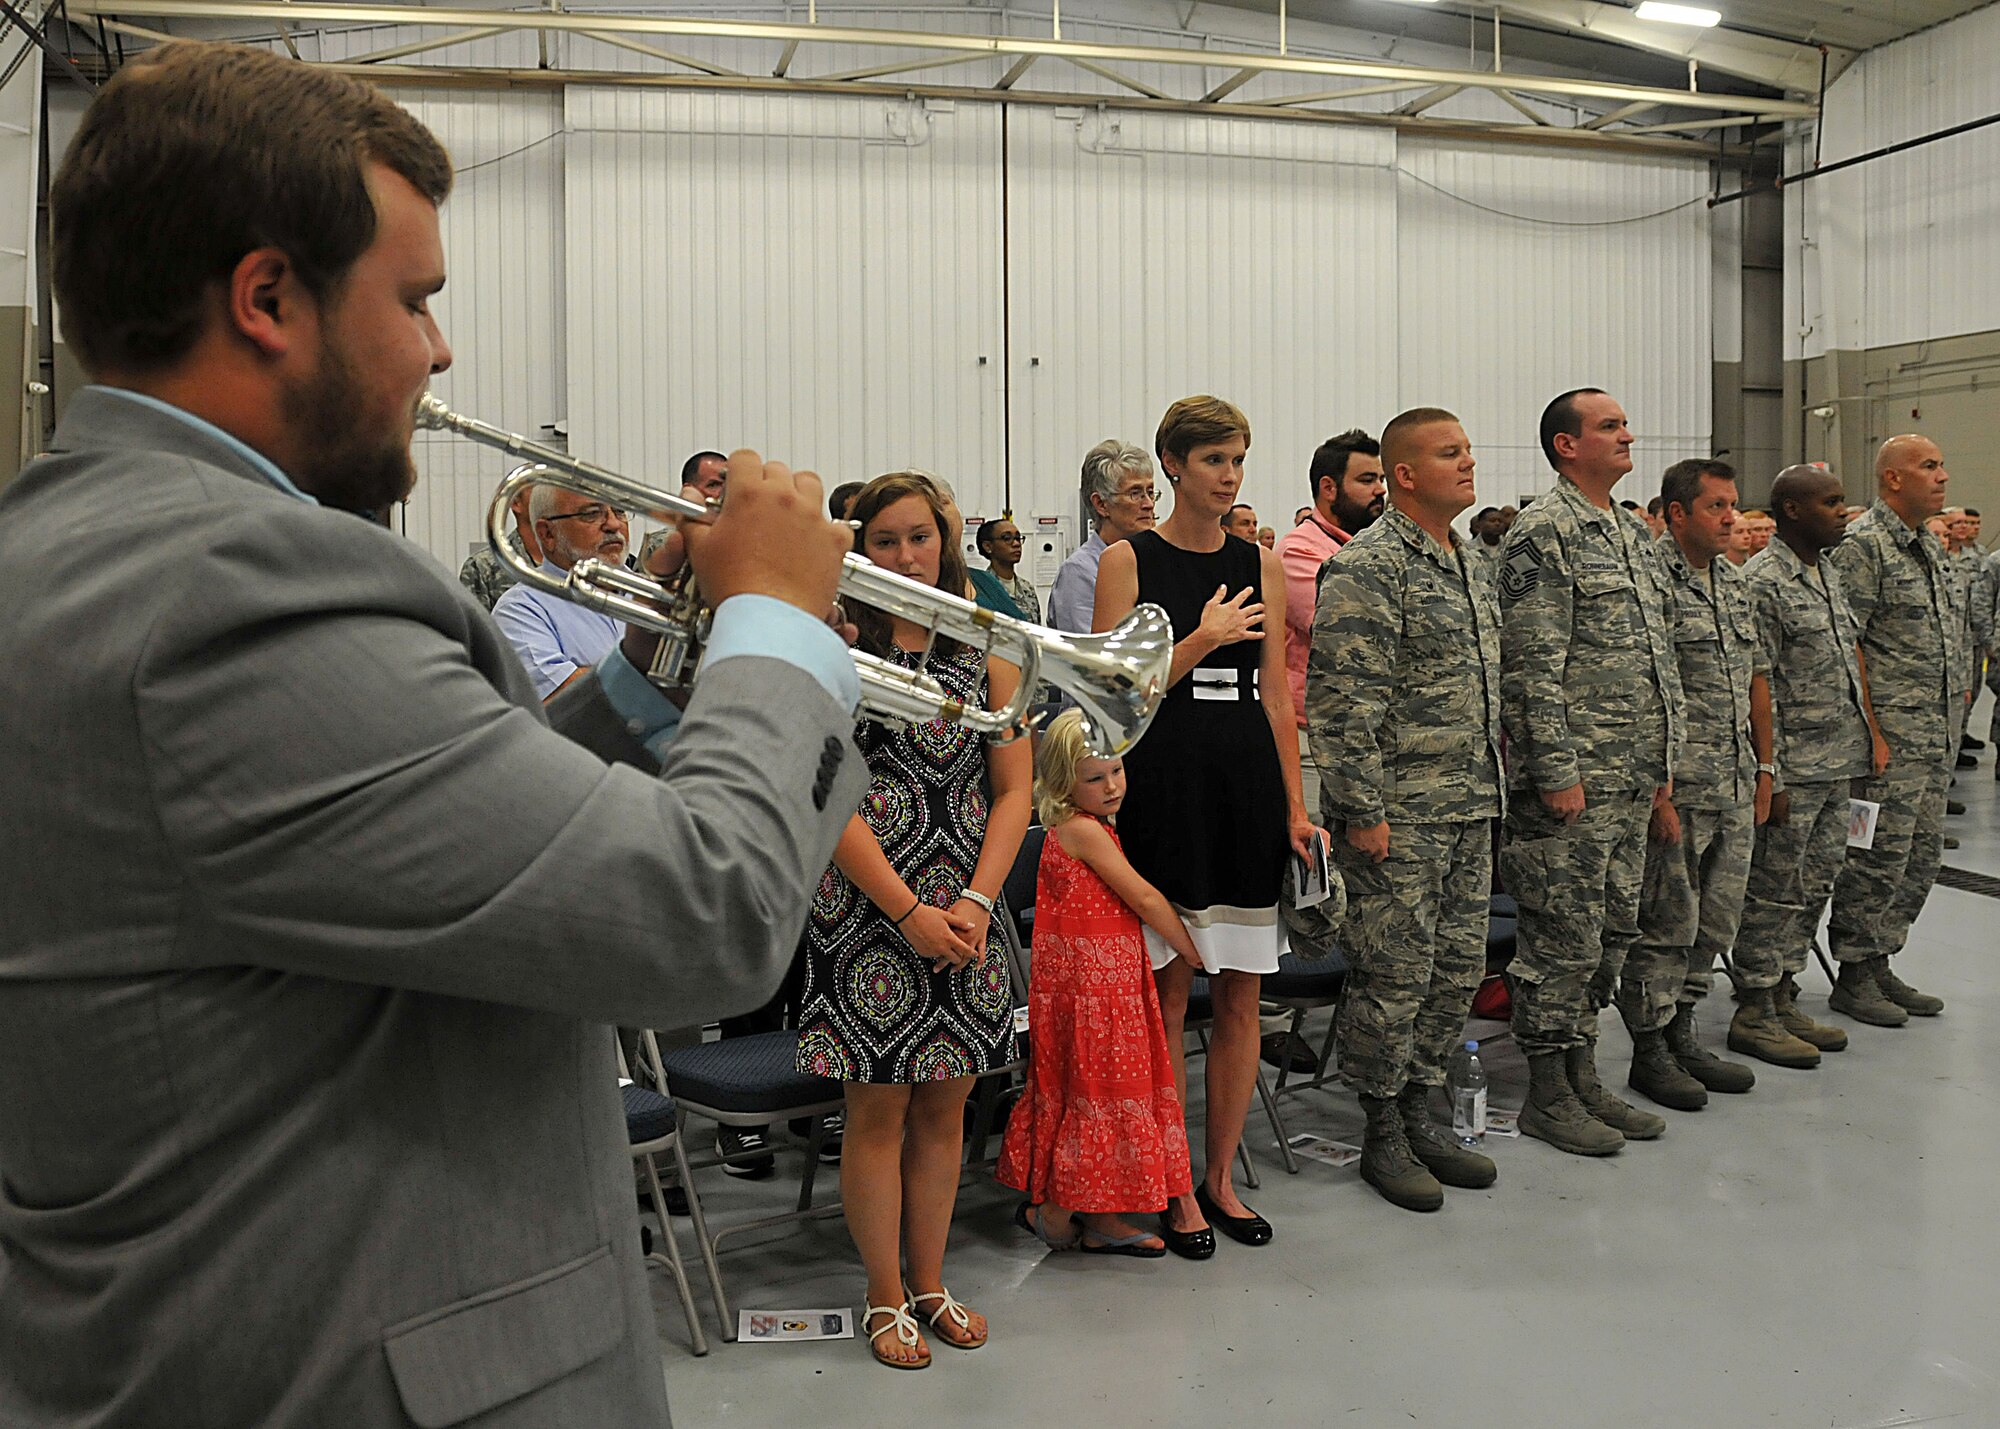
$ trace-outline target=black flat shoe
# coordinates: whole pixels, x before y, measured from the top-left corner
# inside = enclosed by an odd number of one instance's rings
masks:
[[[1177,1230],[1170,1225],[1167,1215],[1163,1213],[1159,1219],[1159,1233],[1167,1248],[1176,1255],[1190,1260],[1201,1261],[1211,1258],[1217,1249],[1213,1229],[1209,1226],[1189,1233]]]
[[[1265,1219],[1254,1213],[1240,1217],[1228,1215],[1220,1211],[1204,1186],[1197,1187],[1195,1194],[1198,1205],[1212,1226],[1243,1245],[1261,1246],[1269,1243],[1273,1237],[1272,1227]]]

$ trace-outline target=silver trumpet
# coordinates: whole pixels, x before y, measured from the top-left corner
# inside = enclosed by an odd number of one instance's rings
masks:
[[[917,624],[928,632],[924,657],[914,671],[856,649],[863,713],[892,724],[942,719],[978,731],[997,744],[1028,735],[1036,723],[1029,713],[1038,683],[1044,680],[1075,700],[1083,713],[1086,742],[1099,758],[1120,755],[1141,739],[1166,691],[1173,646],[1171,622],[1160,606],[1143,603],[1112,630],[1084,637],[991,612],[964,598],[909,580],[849,552],[840,575],[839,595]],[[581,560],[560,579],[523,560],[509,540],[510,505],[524,488],[551,483],[663,522],[712,521],[720,507],[686,499],[453,411],[435,395],[425,394],[416,410],[418,427],[449,432],[525,460],[501,482],[488,509],[486,530],[496,556],[520,582],[662,635],[660,651],[648,673],[657,683],[685,683],[693,680],[711,617],[688,567],[663,581],[594,559]],[[954,700],[926,669],[931,646],[942,636],[1018,666],[1020,685],[1006,708],[991,711]]]

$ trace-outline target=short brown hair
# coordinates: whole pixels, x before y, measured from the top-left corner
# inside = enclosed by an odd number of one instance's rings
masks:
[[[1444,423],[1458,423],[1459,419],[1451,412],[1440,407],[1417,407],[1403,412],[1392,419],[1383,430],[1380,440],[1381,456],[1392,476],[1394,465],[1402,464],[1406,455],[1403,449],[1414,432],[1426,426]]]
[[[377,215],[364,176],[369,161],[386,165],[439,205],[452,187],[451,159],[433,134],[405,110],[368,84],[243,45],[176,41],[129,63],[104,87],[85,117],[51,187],[52,278],[65,338],[88,371],[153,372],[185,356],[202,333],[204,296],[249,253],[265,246],[283,250],[309,292],[320,298],[334,291],[375,237]]]
[[[1240,435],[1247,446],[1252,436],[1247,419],[1239,409],[1225,400],[1209,395],[1197,395],[1181,399],[1172,404],[1163,417],[1156,432],[1155,453],[1164,469],[1164,459],[1169,453],[1183,461],[1195,447],[1218,443]]]

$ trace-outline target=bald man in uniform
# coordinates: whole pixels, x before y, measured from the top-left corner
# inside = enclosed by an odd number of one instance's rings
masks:
[[[1858,627],[1865,675],[1877,723],[1890,752],[1887,768],[1861,782],[1859,797],[1881,805],[1872,847],[1851,849],[1833,894],[1830,939],[1840,969],[1829,1007],[1870,1025],[1899,1027],[1911,1016],[1937,1016],[1944,1002],[1910,986],[1890,970],[1891,959],[1901,953],[1941,865],[1946,790],[1953,770],[1970,687],[1967,644],[1959,637],[1963,618],[1944,547],[1924,523],[1944,509],[1948,472],[1936,443],[1912,433],[1884,441],[1876,460],[1878,499],[1827,557],[1838,573]]]

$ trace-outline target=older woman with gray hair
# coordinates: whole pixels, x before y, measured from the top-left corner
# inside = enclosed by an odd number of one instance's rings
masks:
[[[1092,513],[1094,534],[1061,565],[1049,596],[1048,623],[1056,629],[1088,634],[1092,629],[1098,565],[1105,549],[1155,525],[1156,478],[1152,455],[1142,448],[1114,438],[1098,443],[1084,457],[1081,474],[1082,492]]]

